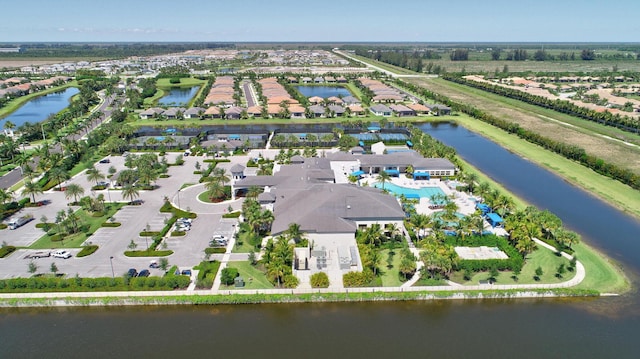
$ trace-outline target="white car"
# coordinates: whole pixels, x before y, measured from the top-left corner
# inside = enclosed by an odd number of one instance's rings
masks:
[[[52,257],[57,258],[67,259],[72,257],[71,253],[65,250],[58,250],[51,253],[51,255]]]

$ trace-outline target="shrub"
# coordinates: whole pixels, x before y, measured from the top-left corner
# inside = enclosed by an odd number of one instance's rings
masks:
[[[0,223],[0,229],[6,229],[8,226],[6,223]]]
[[[134,250],[129,250],[131,251],[126,251],[124,252],[125,256],[130,257],[164,257],[173,254],[173,250],[158,250],[160,251],[152,250],[142,250],[138,251]]]
[[[106,222],[101,224],[101,227],[117,227],[121,226],[121,223],[117,222]]]
[[[155,231],[143,231],[138,234],[142,237],[152,237],[160,235],[162,235],[161,232]]]
[[[80,252],[75,256],[77,257],[84,257],[92,254],[98,250],[99,246],[95,245],[86,245],[88,246],[84,246]]]
[[[208,254],[221,254],[226,253],[226,248],[224,247],[209,247],[205,248],[205,253]]]
[[[222,218],[239,218],[241,214],[241,211],[236,211],[234,212],[223,214]]]
[[[209,289],[212,287],[214,279],[217,274],[220,264],[220,262],[216,261],[202,261],[199,265],[193,268],[199,270],[198,275],[196,282],[196,286],[199,288],[205,288]]]
[[[225,284],[226,285],[232,285],[234,282],[235,278],[239,276],[239,271],[235,268],[224,268],[221,272],[221,283]]]
[[[3,258],[12,253],[16,250],[16,247],[14,246],[4,246],[0,248],[0,258]]]
[[[295,288],[298,286],[299,282],[298,278],[292,274],[288,274],[284,276],[283,281],[284,282],[283,284],[285,288]]]
[[[363,287],[368,286],[373,279],[373,273],[369,270],[365,270],[362,272],[349,272],[343,275],[343,282],[345,287]]]
[[[160,173],[159,178],[168,178],[171,176],[167,174],[161,174]]]
[[[171,234],[172,237],[179,236],[185,236],[186,234],[186,232],[182,231],[175,231],[171,232]]]
[[[328,275],[324,272],[320,272],[313,274],[310,279],[311,285],[312,287],[317,288],[325,288],[329,287],[330,282],[329,281]]]

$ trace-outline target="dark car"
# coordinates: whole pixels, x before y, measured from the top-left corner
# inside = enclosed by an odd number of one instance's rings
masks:
[[[185,269],[187,270],[182,270],[181,275],[190,276],[191,276],[192,273],[191,270]]]
[[[102,164],[110,163],[110,159],[106,158],[101,160],[100,159],[99,163]]]
[[[138,274],[138,277],[148,277],[150,274],[149,270],[145,269],[141,270]]]
[[[132,268],[130,268],[127,273],[127,276],[131,278],[139,276],[138,275],[138,273],[136,269]]]

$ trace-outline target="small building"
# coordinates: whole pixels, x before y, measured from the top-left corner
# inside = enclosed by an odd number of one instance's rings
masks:
[[[351,96],[346,96],[342,98],[342,102],[347,105],[356,104],[361,104],[361,101],[356,98],[357,97]]]
[[[325,107],[320,105],[313,105],[309,107],[309,110],[313,116],[314,117],[324,117],[325,113]]]
[[[225,118],[228,119],[240,119],[244,110],[243,108],[233,106],[225,110]]]
[[[322,97],[316,96],[314,96],[309,98],[309,102],[313,104],[320,104],[324,102],[324,99]]]
[[[236,164],[230,168],[230,170],[232,177],[233,180],[239,180],[245,178],[244,172],[245,168],[245,167],[239,164]]]
[[[415,111],[408,107],[401,104],[394,104],[389,106],[394,112],[398,117],[415,116]]]
[[[193,107],[184,111],[184,115],[183,113],[184,118],[189,119],[200,119],[204,113],[206,109],[199,107]]]
[[[141,119],[149,119],[154,118],[163,113],[165,110],[161,108],[150,108],[140,113],[140,115],[139,115]]]

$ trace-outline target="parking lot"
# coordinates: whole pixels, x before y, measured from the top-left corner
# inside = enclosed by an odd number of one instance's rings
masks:
[[[155,183],[159,187],[151,191],[140,191],[140,199],[144,202],[138,206],[127,205],[115,214],[116,221],[122,223],[120,227],[98,229],[85,243],[98,245],[99,249],[92,255],[81,258],[74,257],[80,249],[70,249],[73,258],[63,259],[49,257],[32,260],[38,267],[37,273],[48,273],[52,262],[56,262],[59,272],[72,276],[77,274],[83,277],[107,277],[113,275],[122,277],[130,267],[139,271],[148,267],[151,260],[156,259],[147,257],[131,258],[124,255],[132,239],[139,250],[145,249],[152,241],[151,237],[141,237],[139,233],[146,230],[161,231],[171,214],[158,212],[166,197],[183,209],[198,212],[198,217],[193,220],[191,227],[184,236],[171,237],[170,232],[159,249],[167,248],[175,253],[167,257],[170,266],[192,267],[205,259],[204,250],[208,245],[213,233],[221,233],[230,238],[234,230],[236,219],[222,219],[222,214],[226,213],[229,206],[239,209],[242,201],[230,203],[210,204],[199,202],[196,196],[204,190],[204,186],[193,186],[179,191],[183,183],[198,183],[199,175],[193,174],[196,161],[202,166],[204,157],[186,157],[184,166],[169,166],[169,178],[158,179]],[[58,211],[69,208],[64,193],[52,190],[36,196],[36,200],[50,200],[46,206],[23,209],[16,216],[28,213],[34,216],[34,220],[15,230],[2,230],[2,240],[9,245],[22,247],[29,246],[45,233],[35,226],[45,214],[49,222],[53,222]],[[30,276],[28,265],[31,260],[23,257],[36,250],[20,249],[0,261],[0,278],[23,277]],[[124,202],[120,191],[111,189],[92,191],[91,187],[96,183],[87,181],[86,174],[82,173],[62,184],[64,186],[75,182],[85,189],[85,195],[94,196],[103,194],[107,202]],[[96,163],[96,168],[106,175],[110,166],[114,166],[118,171],[125,169],[123,156],[111,156],[108,163]],[[167,153],[167,159],[171,164],[180,153]],[[151,275],[162,275],[161,269],[150,268]],[[246,157],[237,161],[246,163]]]

